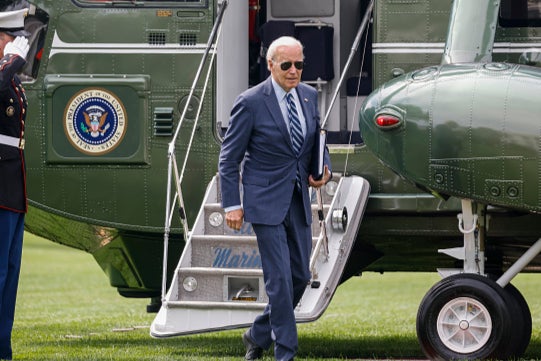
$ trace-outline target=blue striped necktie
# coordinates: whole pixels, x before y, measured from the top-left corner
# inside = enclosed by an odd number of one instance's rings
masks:
[[[297,156],[299,155],[304,139],[304,138],[299,117],[293,97],[291,93],[287,93],[286,98],[287,101],[288,115],[290,127],[290,134],[293,148]],[[296,185],[300,192],[302,190],[301,185],[300,174],[297,168],[296,177]]]
[[[290,134],[293,146],[293,148],[297,155],[299,154],[303,143],[304,138],[303,135],[300,121],[299,117],[293,97],[291,93],[287,93],[286,97],[288,108],[288,113],[290,128]]]

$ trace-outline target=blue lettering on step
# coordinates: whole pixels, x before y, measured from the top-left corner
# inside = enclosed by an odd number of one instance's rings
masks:
[[[212,268],[261,268],[261,258],[259,254],[256,250],[252,250],[251,254],[243,251],[244,252],[233,253],[233,247],[218,247],[214,249],[214,259],[212,263]]]

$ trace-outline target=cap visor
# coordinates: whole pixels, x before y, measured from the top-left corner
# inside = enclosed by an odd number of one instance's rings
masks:
[[[14,37],[21,36],[28,37],[31,35],[28,31],[24,30],[18,30],[16,31],[6,31],[5,33]]]

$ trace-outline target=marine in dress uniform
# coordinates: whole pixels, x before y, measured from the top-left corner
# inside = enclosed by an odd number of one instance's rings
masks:
[[[24,152],[24,129],[27,105],[27,101],[23,87],[17,74],[24,65],[29,46],[26,38],[29,34],[24,29],[24,19],[27,9],[10,11],[0,13],[0,165],[0,360],[12,360],[11,335],[13,324],[16,298],[21,260],[24,228],[24,217],[27,210]]]

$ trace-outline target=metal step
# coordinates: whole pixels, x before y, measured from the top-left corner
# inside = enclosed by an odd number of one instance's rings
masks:
[[[218,309],[229,310],[255,310],[260,312],[266,307],[266,302],[247,302],[239,301],[224,303],[226,302],[214,302],[206,301],[208,302],[194,301],[167,301],[167,308],[179,308],[202,309],[209,309],[215,311]]]
[[[243,269],[261,269],[261,261],[258,249],[257,240],[255,236],[203,235],[193,235],[191,239],[191,256],[190,267],[197,267],[222,268],[232,269],[236,268]],[[312,237],[312,247],[314,247],[317,241],[317,237]]]
[[[248,236],[255,236],[250,223],[245,222],[239,232],[228,227],[225,222],[225,213],[220,203],[207,203],[204,207],[204,235],[225,235]],[[312,202],[312,234],[317,236],[321,230],[318,215],[318,205]],[[330,202],[326,196],[323,203],[324,214],[327,214],[330,208]]]
[[[261,261],[258,250],[256,236],[243,236],[245,237],[222,235],[193,235],[191,244],[192,254],[191,263],[193,267],[231,268],[252,269],[254,268],[261,269]]]
[[[265,292],[262,269],[240,269],[218,268],[208,268],[192,267],[178,270],[178,290],[177,297],[171,296],[171,300],[178,301],[226,302],[238,301],[257,302],[267,302],[268,298]]]

